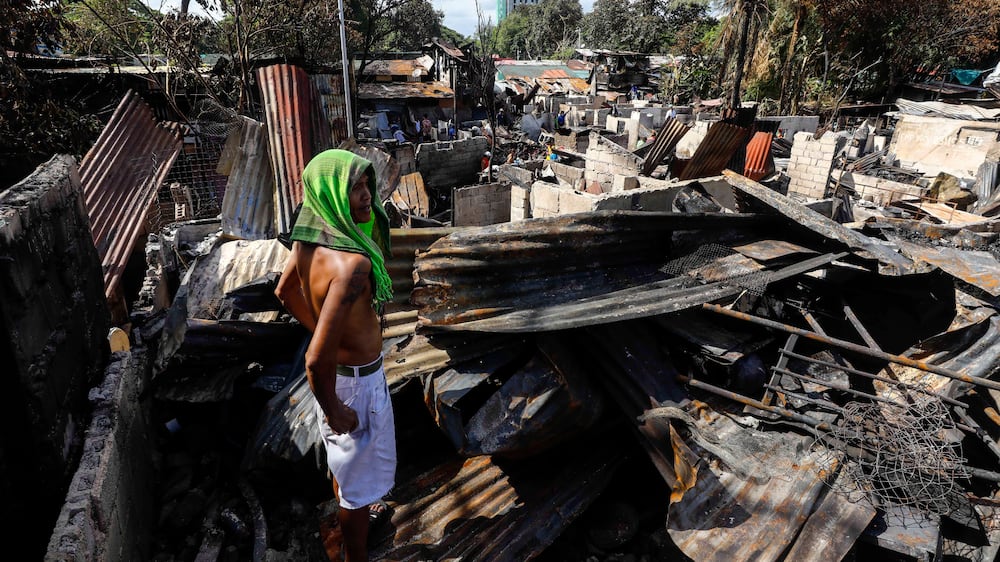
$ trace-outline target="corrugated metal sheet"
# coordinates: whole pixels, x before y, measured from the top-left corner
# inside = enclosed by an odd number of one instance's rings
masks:
[[[586,80],[591,72],[585,67],[573,68],[561,61],[503,61],[496,64],[497,71],[499,80],[506,80],[516,78],[529,80],[546,77],[553,78],[576,78]]]
[[[81,161],[79,172],[94,241],[101,261],[104,278],[105,293],[110,302],[119,291],[121,275],[139,237],[145,226],[147,212],[155,199],[157,191],[181,150],[182,136],[178,123],[167,126],[157,123],[149,106],[131,89],[123,98],[97,140]]]
[[[222,233],[228,236],[252,240],[259,240],[275,237],[275,191],[274,176],[267,143],[268,137],[263,123],[241,116],[239,120],[240,126],[233,128],[222,155],[227,161],[220,173],[225,173],[229,176],[223,201],[221,217]],[[220,157],[220,169],[224,160]]]
[[[701,141],[692,157],[679,176],[679,180],[686,180],[719,175],[739,148],[744,144],[749,130],[719,121],[711,126],[705,138]]]
[[[334,147],[347,140],[348,136],[346,112],[346,99],[343,93],[343,79],[342,75],[326,74],[318,74],[310,76],[317,91],[322,109],[330,128],[331,135],[329,146]]]
[[[920,102],[899,98],[892,103],[899,108],[899,113],[913,115],[923,115],[975,121],[995,121],[1000,115],[1000,109],[990,109],[969,105],[961,105],[931,101]]]
[[[578,214],[464,230],[443,239],[418,256],[414,273],[416,281],[411,300],[420,307],[420,326],[447,329],[501,332],[545,331],[620,321],[679,310],[743,291],[733,277],[747,271],[729,271],[730,278],[702,283],[689,276],[674,277],[662,269],[671,257],[669,242],[674,231],[704,229],[707,237],[728,229],[739,229],[761,219],[750,215],[629,212],[616,211]],[[824,255],[781,270],[759,274],[761,279],[775,280],[817,268],[839,256]]]
[[[313,93],[313,84],[304,70],[293,65],[279,64],[258,69],[257,77],[261,90],[269,141],[271,163],[275,176],[276,220],[279,233],[288,233],[292,226],[292,215],[296,207],[302,200],[301,172],[316,152],[314,144],[315,125],[318,121],[314,114],[321,113]],[[329,140],[329,131],[324,136]]]
[[[692,128],[682,123],[674,118],[669,118],[660,130],[656,135],[656,139],[652,147],[647,154],[642,165],[642,174],[648,176],[650,175],[666,156],[673,152],[679,142],[687,133]]]
[[[833,220],[818,213],[778,193],[729,170],[725,170],[722,175],[735,189],[787,217],[792,223],[800,225],[824,237],[841,242],[863,257],[878,261],[880,271],[885,274],[898,275],[915,272],[915,267],[912,261],[901,255],[888,246],[847,228]]]
[[[393,281],[393,299],[388,311],[401,310],[415,310],[415,306],[410,304],[410,294],[414,286],[413,273],[416,254],[420,251],[424,251],[437,240],[461,229],[450,227],[434,228],[391,229],[390,234],[392,257],[387,260],[386,265],[389,274]]]
[[[938,267],[954,277],[986,292],[993,297],[1000,296],[1000,265],[991,252],[983,251],[960,250],[955,248],[927,246],[913,243],[896,236],[890,237],[900,249],[903,254],[916,261],[924,262]]]
[[[581,361],[576,351],[577,343],[566,338],[552,335],[540,335],[536,340],[537,347],[512,346],[473,361],[457,365],[429,378],[425,386],[425,400],[439,427],[446,432],[456,449],[464,456],[493,455],[512,457],[532,456],[571,439],[592,427],[604,412],[603,394],[597,392],[588,378],[590,364]]]
[[[774,133],[756,132],[746,147],[746,154],[744,172],[745,176],[755,181],[759,181],[774,171],[774,163],[771,157],[771,149]]]
[[[449,99],[454,98],[454,92],[445,82],[432,81],[428,82],[384,82],[364,83],[358,84],[358,99],[398,99],[415,98],[438,99]]]
[[[405,482],[398,483],[390,503],[395,508],[390,523],[392,531],[369,550],[371,559],[400,561],[451,560],[501,562],[518,562],[537,558],[595,500],[609,483],[622,459],[622,450],[616,441],[600,437],[559,455],[516,463],[494,463],[489,456],[450,460]]]

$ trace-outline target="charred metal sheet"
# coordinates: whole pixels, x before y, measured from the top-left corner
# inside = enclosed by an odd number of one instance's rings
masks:
[[[656,136],[656,140],[644,159],[641,170],[642,175],[649,176],[664,159],[675,150],[677,144],[691,128],[683,123],[673,118],[669,118],[664,124]]]
[[[987,217],[958,210],[955,206],[933,201],[913,200],[899,200],[890,202],[891,206],[910,211],[928,217],[939,223],[954,225],[967,226],[991,222],[995,220]]]
[[[719,121],[711,126],[705,138],[701,142],[679,176],[679,180],[686,180],[719,175],[726,167],[733,155],[744,144],[749,133],[747,129]]]
[[[414,77],[427,76],[429,66],[428,57],[422,57],[417,59],[381,59],[369,61],[364,70],[364,75],[369,76],[378,76],[389,77],[393,76]]]
[[[454,92],[448,85],[442,82],[432,81],[428,82],[375,82],[358,84],[358,98],[374,100],[383,99],[405,99],[409,98],[426,99],[450,99],[455,97]]]
[[[697,353],[707,356],[722,364],[733,364],[748,354],[759,350],[775,340],[772,335],[730,322],[720,322],[718,318],[709,317],[704,311],[695,309],[656,317],[652,319],[656,324],[679,341],[687,342]]]
[[[414,273],[416,281],[411,301],[421,308],[421,325],[462,329],[505,330],[505,319],[518,323],[507,325],[506,330],[551,329],[553,319],[571,326],[588,321],[597,311],[581,300],[631,288],[644,293],[647,283],[662,282],[661,292],[668,292],[684,281],[666,282],[668,275],[660,271],[668,259],[671,233],[678,230],[738,228],[758,222],[752,215],[682,215],[678,214],[616,211],[569,215],[509,224],[463,229],[439,241],[417,257]],[[541,322],[532,322],[532,309],[574,303],[577,307],[566,315]],[[606,303],[600,322],[620,319],[619,315],[644,313],[630,302]],[[471,322],[484,320],[473,329]]]
[[[744,172],[745,176],[755,181],[759,181],[774,171],[774,164],[771,155],[771,149],[774,133],[756,132],[749,143],[747,145]]]
[[[756,242],[734,247],[733,250],[759,262],[768,262],[794,255],[800,255],[804,254],[815,255],[816,251],[787,241],[777,240],[761,240]]]
[[[677,448],[676,454],[687,457],[689,463],[700,463],[695,484],[680,497],[674,497],[668,512],[667,529],[674,542],[687,556],[700,561],[774,561],[783,559],[783,553],[790,546],[807,551],[817,549],[815,544],[796,545],[798,539],[815,539],[817,535],[800,536],[799,532],[818,506],[817,502],[826,486],[823,478],[830,474],[824,458],[808,449],[812,438],[789,432],[763,431],[741,426],[729,417],[696,402],[685,408],[666,413],[684,425],[686,448]],[[835,522],[822,522],[844,533],[849,528],[858,534],[867,524],[872,512],[826,512],[821,517],[840,516]]]
[[[875,544],[890,551],[900,553],[917,560],[941,560],[941,516],[932,516],[912,508],[903,506],[893,506],[879,512],[874,523],[860,538],[865,542]]]
[[[182,137],[178,123],[167,126],[157,122],[150,107],[131,89],[125,95],[92,147],[83,158],[79,167],[80,178],[94,242],[100,258],[104,277],[105,294],[110,301],[115,299],[124,269],[138,239],[145,227],[147,211],[155,200],[156,193],[182,148]]]
[[[458,233],[438,242],[417,258],[412,302],[420,307],[420,326],[440,329],[497,332],[539,332],[608,323],[678,311],[737,294],[745,290],[744,281],[762,285],[819,268],[848,254],[825,254],[778,270],[754,272],[720,262],[704,266],[696,272],[707,284],[694,276],[676,276],[664,270],[669,258],[661,242],[670,239],[667,228],[687,223],[689,228],[696,223],[694,215],[613,212],[584,214],[520,223],[513,228],[503,225]],[[729,215],[711,215],[715,227],[722,227]],[[578,241],[579,247],[567,243],[570,239]]]
[[[449,560],[516,562],[536,558],[597,498],[613,476],[623,454],[615,440],[606,438],[588,440],[588,445],[574,448],[562,454],[540,459],[494,464],[489,456],[453,460],[440,465],[408,481],[396,484],[390,504],[395,509],[389,524],[391,531],[369,550],[371,559],[400,561]]]
[[[410,294],[414,284],[413,277],[414,263],[418,252],[425,251],[431,244],[457,230],[451,227],[433,228],[391,229],[390,236],[392,255],[386,262],[386,268],[393,282],[393,300],[390,307],[386,307],[391,311],[403,309],[408,310],[414,310],[414,306],[410,304]]]
[[[156,358],[164,363],[152,381],[157,398],[190,402],[215,402],[231,399],[233,394],[233,384],[238,377],[246,375],[248,366],[252,363],[268,364],[285,362],[298,347],[306,333],[298,324],[253,322],[236,320],[219,321],[198,319],[188,319],[181,330],[174,330],[183,334],[183,339],[168,357]]]
[[[346,108],[346,99],[343,93],[343,79],[342,75],[324,74],[314,74],[311,78],[316,89],[322,109],[330,128],[329,146],[336,146],[348,139]]]
[[[555,336],[538,337],[537,350],[531,350],[527,361],[520,349],[510,348],[467,364],[458,365],[430,379],[425,387],[425,401],[462,456],[473,456],[486,454],[513,457],[534,455],[572,438],[591,427],[603,412],[602,395],[596,392],[587,379],[588,368],[574,353],[575,343]],[[498,379],[504,382],[492,391],[488,386],[498,384]]]
[[[915,261],[928,263],[941,269],[950,275],[966,283],[984,291],[994,298],[1000,296],[1000,265],[991,252],[983,251],[960,250],[952,248],[933,246],[927,246],[910,242],[898,237],[889,235],[903,254]]]
[[[252,240],[273,238],[275,234],[274,194],[275,186],[267,142],[267,134],[263,123],[241,116],[239,120],[240,126],[234,128],[227,140],[223,155],[227,156],[225,169],[219,171],[229,176],[223,201],[221,217],[223,233],[228,236]],[[224,163],[220,157],[220,167]]]
[[[878,260],[881,273],[899,275],[915,272],[913,263],[883,243],[846,228],[838,223],[760,184],[726,169],[722,175],[734,188],[780,213],[792,221],[824,237],[843,243],[864,258]]]
[[[293,211],[302,200],[301,172],[315,153],[314,134],[324,135],[323,131],[314,131],[314,126],[317,122],[316,113],[320,113],[313,84],[304,70],[293,65],[280,64],[259,68],[256,76],[262,92],[262,100],[269,139],[270,158],[275,177],[276,189],[276,215],[278,234],[291,231]],[[324,138],[329,139],[328,129]]]

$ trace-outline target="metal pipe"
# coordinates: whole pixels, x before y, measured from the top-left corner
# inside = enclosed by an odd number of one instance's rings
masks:
[[[964,374],[959,372],[905,357],[874,350],[867,347],[850,342],[820,335],[814,332],[749,314],[730,310],[718,305],[706,303],[702,305],[703,309],[723,315],[794,334],[873,358],[898,364],[968,383],[993,389],[1000,390],[1000,382]]]
[[[967,404],[933,391],[914,385],[908,385],[900,381],[830,362],[813,358],[782,349],[778,352],[785,356],[811,363],[832,368],[848,373],[865,377],[895,386],[905,386],[907,389],[923,393],[935,397],[952,406],[963,408],[968,408]]]
[[[338,0],[338,8],[340,23],[340,38],[342,58],[344,90],[345,110],[345,115],[347,122],[347,130],[348,138],[354,137],[354,128],[353,115],[351,103],[350,72],[349,62],[347,53],[346,32],[346,23],[343,0]]]

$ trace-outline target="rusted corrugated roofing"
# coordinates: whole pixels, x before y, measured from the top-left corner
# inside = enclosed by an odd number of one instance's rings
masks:
[[[337,146],[348,138],[346,115],[346,99],[343,93],[343,77],[339,75],[327,74],[318,74],[310,76],[319,95],[322,109],[330,128],[330,137],[329,146]]]
[[[680,174],[679,179],[686,180],[719,175],[726,166],[733,155],[744,143],[748,134],[746,129],[720,121],[713,124],[705,137],[698,146],[688,163]]]
[[[745,176],[755,181],[758,181],[773,172],[774,166],[771,156],[771,147],[774,133],[756,132],[746,147],[746,154],[744,172]]]
[[[228,236],[252,240],[271,238],[275,235],[274,192],[274,177],[267,143],[268,137],[263,123],[244,117],[239,117],[240,126],[234,128],[227,140],[219,165],[218,171],[229,176],[223,201],[221,217],[222,232]]]
[[[767,223],[767,218],[753,215],[652,213],[648,212],[602,211],[467,229],[440,240],[418,256],[414,271],[416,283],[410,300],[420,307],[420,326],[442,329],[500,332],[523,332],[546,331],[613,322],[670,312],[712,301],[744,290],[733,279],[750,273],[749,258],[740,263],[717,261],[719,272],[705,282],[665,271],[664,266],[671,258],[669,241],[673,232],[700,229],[710,232],[729,231]],[[847,254],[842,253],[807,259],[787,268],[766,272],[767,279],[775,280],[809,271]]]
[[[155,199],[157,191],[178,155],[182,145],[182,136],[178,124],[167,126],[157,123],[151,110],[136,93],[130,90],[123,98],[97,140],[81,161],[79,171],[94,240],[103,269],[105,293],[110,302],[118,292],[122,273],[136,243],[145,226],[147,212]]]
[[[362,83],[358,85],[358,98],[363,99],[395,99],[416,98],[449,99],[454,97],[454,92],[445,82],[435,81],[427,82],[384,82]]]
[[[458,48],[450,42],[446,40],[438,38],[434,38],[431,42],[439,47],[448,55],[462,62],[465,62],[465,54]]]
[[[610,482],[623,457],[620,441],[599,437],[558,454],[516,462],[495,463],[490,456],[448,460],[413,478],[397,484],[390,505],[395,508],[389,525],[392,530],[370,549],[371,559],[400,561],[449,560],[516,562],[536,558],[563,533],[566,528],[586,510]]]
[[[316,134],[328,143],[330,137],[329,128],[317,127],[326,118],[320,119],[316,116],[322,114],[317,99],[319,95],[309,77],[303,69],[292,65],[278,64],[258,69],[257,76],[261,91],[268,133],[271,163],[275,173],[276,195],[276,220],[279,234],[291,231],[293,211],[302,200],[301,172],[315,153],[317,144],[326,148],[322,142],[316,143]]]
[[[426,65],[426,59],[390,59],[386,60],[375,60],[371,61],[365,66],[364,75],[385,76],[395,76],[418,77],[428,75],[428,69]]]
[[[684,137],[691,128],[683,123],[674,118],[670,118],[664,124],[656,136],[656,140],[644,159],[641,170],[643,175],[649,176],[666,156],[673,152],[679,142]]]

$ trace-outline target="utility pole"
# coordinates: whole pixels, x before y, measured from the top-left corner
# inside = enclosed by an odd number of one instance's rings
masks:
[[[340,24],[340,37],[342,57],[345,109],[345,117],[347,121],[347,130],[348,138],[352,138],[356,135],[354,129],[355,125],[353,120],[350,84],[350,74],[349,59],[347,51],[346,34],[346,21],[343,0],[338,0],[338,5]]]

